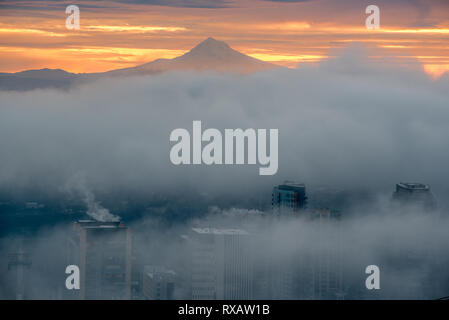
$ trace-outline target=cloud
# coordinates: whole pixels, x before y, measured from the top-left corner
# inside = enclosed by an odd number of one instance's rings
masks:
[[[58,194],[69,179],[80,171],[85,175],[88,187],[93,193],[123,190],[149,195],[156,193],[190,193],[226,199],[226,195],[244,198],[253,195],[268,197],[272,186],[286,179],[302,181],[309,185],[326,185],[346,189],[371,189],[375,192],[391,193],[395,183],[402,181],[420,181],[431,185],[440,202],[445,202],[449,172],[448,124],[449,118],[447,82],[434,83],[418,66],[414,69],[403,68],[387,61],[369,63],[370,49],[351,46],[334,59],[315,66],[301,65],[298,70],[277,70],[244,76],[209,73],[196,74],[187,72],[171,73],[154,76],[109,79],[79,86],[67,91],[39,90],[24,92],[1,92],[2,102],[0,109],[0,189],[7,190],[38,188],[51,194]],[[168,160],[172,144],[169,140],[170,132],[177,128],[185,128],[191,132],[193,120],[201,120],[204,128],[230,129],[241,128],[279,129],[279,171],[274,177],[260,177],[256,165],[212,166],[175,166]]]
[[[341,289],[347,299],[435,299],[447,295],[449,274],[446,267],[449,260],[449,235],[447,231],[449,224],[447,217],[438,218],[412,210],[399,214],[381,202],[375,209],[349,218],[345,216],[341,221],[311,220],[303,218],[270,219],[270,213],[237,208],[223,210],[217,207],[212,208],[206,217],[182,225],[162,226],[154,219],[148,217],[131,223],[133,252],[133,266],[137,272],[145,265],[160,265],[173,270],[185,281],[189,278],[189,261],[195,256],[191,241],[183,241],[191,235],[191,227],[230,228],[242,229],[248,232],[252,250],[248,252],[247,258],[255,263],[252,272],[254,297],[260,299],[280,299],[284,293],[268,289],[267,283],[288,275],[295,285],[289,287],[289,299],[336,298],[335,292],[322,296],[303,290],[310,287],[313,275],[310,270],[318,271],[321,264],[323,274],[329,273],[337,279],[340,272],[345,284]],[[68,263],[74,263],[67,256],[66,240],[72,230],[71,226],[58,226],[57,228],[45,229],[30,237],[22,248],[29,256],[32,263],[30,269],[25,269],[26,299],[48,299],[64,297],[65,289],[60,289],[64,282],[63,271]],[[8,270],[8,255],[0,255],[0,299],[13,298],[15,282],[14,269]],[[380,268],[381,290],[374,292],[365,289],[365,267],[373,264]],[[18,251],[19,239],[10,237],[0,239],[0,248],[12,253]],[[189,291],[182,287],[183,281],[178,280],[175,285],[177,299],[190,299]]]
[[[35,1],[30,1],[26,2],[22,1],[9,1],[5,3],[0,3],[0,8],[6,10],[12,10],[35,11],[37,10],[42,11],[57,11],[64,12],[65,8],[71,4],[67,3],[61,3],[61,1],[55,0],[50,0],[45,2],[39,1],[33,0]],[[108,8],[111,6],[104,6],[100,5],[94,1],[90,1],[93,3],[89,3],[89,1],[85,1],[80,4],[76,4],[81,8],[90,9],[104,8]]]
[[[67,192],[76,198],[80,198],[84,203],[87,209],[86,214],[97,221],[105,222],[118,221],[120,220],[120,217],[111,214],[109,210],[101,205],[99,201],[96,200],[95,196],[89,189],[86,184],[86,178],[81,174],[76,174],[68,180],[65,186],[64,186]]]
[[[121,3],[131,4],[154,5],[167,6],[172,7],[195,8],[225,8],[230,6],[233,1],[225,0],[112,0]]]
[[[226,8],[231,6],[233,2],[232,0],[114,0],[103,2],[100,4],[96,1],[85,0],[77,4],[81,8],[88,9],[109,8],[113,7],[115,2],[116,3],[135,5],[152,5],[187,8]],[[62,10],[70,4],[66,3],[58,3],[61,1],[55,0],[51,0],[44,3],[41,1],[31,1],[27,2],[19,1],[10,1],[6,3],[0,3],[0,8],[4,9],[33,11],[37,10],[44,11],[55,11]]]
[[[309,2],[314,0],[265,0],[263,1],[279,2],[293,3],[302,2]]]

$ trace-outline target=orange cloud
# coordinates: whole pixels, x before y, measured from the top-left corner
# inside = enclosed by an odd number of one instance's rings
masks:
[[[182,27],[175,27],[153,26],[112,26],[108,25],[100,26],[93,25],[91,26],[82,27],[88,30],[100,31],[115,32],[138,32],[140,33],[151,32],[166,31],[168,32],[185,31],[189,29]]]
[[[425,71],[433,75],[442,73],[449,63],[449,49],[447,45],[448,27],[444,24],[445,8],[433,8],[428,15],[439,23],[433,27],[417,28],[409,27],[420,18],[415,16],[410,20],[401,12],[383,10],[380,30],[367,30],[364,26],[363,12],[342,12],[314,1],[295,4],[284,4],[244,0],[238,6],[222,9],[179,8],[118,3],[102,8],[81,8],[81,29],[76,31],[65,30],[65,12],[30,10],[1,9],[2,21],[0,25],[0,42],[2,46],[0,71],[18,71],[27,68],[53,67],[75,72],[98,72],[140,64],[159,58],[172,58],[183,53],[208,36],[212,36],[227,42],[234,48],[255,58],[291,67],[300,62],[314,62],[329,58],[329,49],[338,48],[355,41],[361,41],[399,52],[406,51],[403,59],[414,57],[423,63]],[[362,17],[357,24],[355,17]],[[323,20],[323,14],[329,18]]]

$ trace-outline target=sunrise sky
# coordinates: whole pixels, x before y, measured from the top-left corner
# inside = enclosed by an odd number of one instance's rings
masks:
[[[209,36],[226,42],[235,49],[256,58],[289,67],[296,67],[298,63],[315,62],[332,57],[332,49],[344,47],[353,42],[362,42],[370,46],[385,48],[383,52],[397,56],[405,61],[413,57],[419,60],[428,74],[435,78],[449,69],[449,0],[304,0],[300,1],[290,0],[167,0],[55,1],[0,1],[0,72],[15,72],[28,69],[57,68],[72,72],[98,72],[137,65],[159,58],[172,58],[182,54]],[[81,12],[81,30],[67,30],[65,26],[66,14],[65,9],[68,4],[77,4]],[[380,7],[381,25],[380,30],[366,30],[365,25],[365,9],[370,3]],[[383,59],[381,55],[372,59]]]

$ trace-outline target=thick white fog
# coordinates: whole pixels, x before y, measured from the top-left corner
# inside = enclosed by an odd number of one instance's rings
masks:
[[[253,264],[251,276],[254,287],[253,298],[266,299],[286,298],[273,295],[260,285],[268,274],[276,278],[280,273],[291,272],[300,276],[308,268],[318,268],[315,264],[318,259],[333,257],[333,265],[322,264],[333,273],[341,272],[343,284],[341,289],[347,299],[435,299],[446,296],[449,289],[449,272],[446,266],[449,261],[449,222],[447,218],[423,213],[413,209],[400,213],[382,204],[383,209],[361,215],[330,222],[323,222],[301,218],[271,219],[271,213],[235,208],[225,211],[213,206],[207,216],[184,225],[180,224],[162,229],[155,220],[150,217],[138,220],[130,224],[133,236],[133,267],[138,269],[145,265],[161,265],[179,272],[180,276],[194,255],[190,244],[182,241],[182,237],[190,232],[191,227],[239,228],[248,231],[252,247],[250,257]],[[29,299],[64,298],[65,265],[72,263],[67,258],[66,246],[67,236],[71,231],[71,225],[41,230],[25,248],[33,264],[26,272]],[[0,279],[0,298],[8,297],[17,280],[7,268],[7,256],[1,255],[0,264],[3,275]],[[380,290],[369,291],[365,287],[365,269],[369,264],[380,267]],[[19,239],[13,237],[0,241],[0,251],[10,252],[17,248]],[[190,299],[183,289],[183,282],[176,282],[175,298]],[[305,298],[299,294],[288,298]]]
[[[1,92],[0,121],[0,185],[9,188],[32,185],[47,190],[60,190],[73,175],[84,174],[91,190],[115,188],[155,191],[188,189],[206,193],[243,192],[262,186],[268,187],[285,179],[295,180],[307,183],[356,188],[366,186],[391,190],[397,181],[419,181],[430,184],[436,193],[448,190],[449,164],[449,114],[447,82],[431,80],[417,63],[414,69],[396,66],[394,56],[380,62],[368,59],[372,49],[355,46],[342,50],[337,58],[314,66],[300,65],[297,70],[277,70],[244,76],[212,73],[171,73],[155,76],[112,79],[85,84],[67,91],[39,90],[24,92]],[[204,128],[254,128],[279,129],[279,171],[274,177],[258,176],[258,165],[210,166],[174,166],[168,157],[172,144],[169,140],[170,131],[177,128],[187,128],[191,133],[193,120],[201,120]]]
[[[102,207],[95,197],[97,193],[121,190],[128,193],[184,195],[188,192],[223,199],[233,195],[271,197],[271,187],[287,179],[305,183],[309,186],[325,185],[335,189],[371,189],[378,200],[344,212],[342,221],[317,228],[316,222],[301,219],[272,221],[258,208],[228,209],[211,202],[208,215],[197,221],[161,230],[151,216],[136,220],[130,225],[136,238],[133,245],[143,253],[142,263],[174,265],[190,253],[179,246],[178,237],[193,225],[242,227],[257,236],[258,245],[254,252],[255,258],[274,260],[280,265],[295,265],[305,252],[319,254],[322,243],[333,251],[340,250],[348,298],[435,298],[449,292],[449,276],[447,272],[449,223],[446,212],[449,186],[449,80],[431,80],[417,62],[413,68],[396,65],[394,55],[380,62],[367,58],[375,53],[369,48],[354,46],[337,53],[337,58],[315,65],[301,65],[295,70],[277,70],[246,75],[183,72],[141,77],[118,78],[88,83],[67,90],[39,90],[23,92],[0,92],[0,188],[4,190],[32,189],[78,198],[84,201],[92,216],[116,214]],[[178,127],[192,131],[192,120],[201,120],[204,128],[279,129],[279,170],[275,176],[260,176],[256,165],[208,166],[204,165],[176,166],[170,162],[170,132]],[[55,273],[47,270],[47,261],[65,261],[64,251],[48,250],[65,239],[66,231],[57,229],[40,231],[34,244],[33,258],[44,263],[35,263],[35,287],[51,296],[55,290],[48,285]],[[399,211],[388,203],[395,182],[416,181],[430,184],[439,204],[439,211],[431,215],[414,208]],[[378,295],[364,291],[365,267],[371,263],[381,266],[383,291]],[[13,246],[14,239],[5,239],[0,245],[4,252]],[[3,277],[3,284],[13,280]]]

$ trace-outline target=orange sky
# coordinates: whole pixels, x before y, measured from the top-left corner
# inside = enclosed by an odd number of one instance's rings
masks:
[[[64,1],[34,1],[0,1],[0,72],[11,72],[48,67],[63,69],[72,72],[97,72],[132,66],[160,58],[172,58],[185,52],[202,40],[210,36],[225,41],[235,49],[259,59],[294,68],[300,62],[314,62],[331,57],[330,49],[343,47],[354,41],[384,48],[389,52],[404,58],[415,57],[422,63],[425,70],[434,77],[449,69],[449,1],[443,0],[382,0],[374,1],[352,0],[267,1],[263,0],[152,0],[80,1],[76,3]],[[378,4],[381,12],[381,29],[368,31],[365,26],[365,7],[370,4]],[[65,7],[70,4],[78,4],[81,12],[81,30],[67,30],[65,26],[66,15]]]

